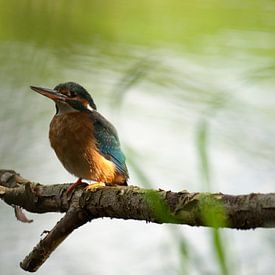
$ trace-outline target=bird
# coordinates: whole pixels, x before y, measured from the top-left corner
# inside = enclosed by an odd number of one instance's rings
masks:
[[[108,185],[126,185],[129,177],[125,156],[121,149],[120,141],[116,129],[104,116],[99,113],[92,97],[86,89],[79,84],[74,82],[68,82],[59,84],[52,89],[45,88],[34,86],[29,86],[32,90],[54,101],[56,109],[56,112],[50,123],[49,132],[49,138],[51,146],[54,150],[57,157],[68,172],[79,179],[68,187],[67,193],[71,192],[78,186],[83,183],[83,179],[90,180],[96,182],[85,187],[86,190],[91,190]]]

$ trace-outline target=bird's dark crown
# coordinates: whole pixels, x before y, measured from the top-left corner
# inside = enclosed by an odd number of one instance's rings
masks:
[[[77,83],[73,82],[68,82],[64,83],[61,83],[57,85],[54,89],[55,90],[59,93],[63,94],[69,97],[73,98],[77,97],[84,100],[88,101],[89,105],[95,110],[97,109],[92,97],[91,96],[86,89]]]

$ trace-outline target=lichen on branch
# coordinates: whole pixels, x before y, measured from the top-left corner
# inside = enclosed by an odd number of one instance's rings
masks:
[[[105,217],[113,218],[141,220],[157,223],[165,223],[184,224],[192,226],[208,226],[217,228],[222,227],[241,229],[248,229],[260,227],[275,227],[275,193],[266,194],[228,195],[220,193],[190,193],[186,191],[175,192],[160,190],[150,190],[132,186],[117,186],[111,187],[107,186],[93,191],[87,191],[81,186],[69,194],[65,193],[69,184],[44,185],[39,183],[35,183],[23,178],[13,170],[0,170],[0,198],[11,206],[18,206],[35,213],[58,212],[66,212],[65,216],[54,227],[37,245],[33,250],[20,264],[23,269],[29,271],[36,271],[45,261],[56,247],[75,229],[93,219]]]

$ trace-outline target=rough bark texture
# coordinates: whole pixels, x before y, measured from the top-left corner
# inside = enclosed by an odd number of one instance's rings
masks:
[[[21,263],[22,269],[33,272],[37,270],[49,256],[54,249],[75,229],[93,219],[104,217],[141,220],[157,223],[174,223],[195,226],[226,227],[240,229],[249,229],[259,227],[275,227],[275,193],[264,194],[232,195],[204,193],[175,192],[160,190],[148,190],[133,186],[106,187],[92,191],[86,191],[80,187],[68,195],[66,191],[69,184],[44,185],[31,182],[21,177],[12,170],[0,170],[0,198],[10,205],[17,205],[31,212],[39,213],[52,212],[67,212],[64,216],[56,225]]]

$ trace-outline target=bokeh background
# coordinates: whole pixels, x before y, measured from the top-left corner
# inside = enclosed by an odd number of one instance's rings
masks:
[[[127,156],[131,179],[130,184],[167,190],[214,191],[235,194],[254,192],[273,192],[275,173],[275,88],[275,2],[270,0],[217,1],[213,0],[197,1],[170,0],[166,1],[145,0],[135,1],[60,1],[0,0],[0,104],[0,127],[1,131],[0,154],[0,168],[14,169],[24,177],[43,183],[71,182],[76,180],[67,173],[58,161],[48,143],[48,125],[55,111],[53,103],[29,90],[30,85],[53,87],[60,82],[73,81],[80,83],[92,94],[100,112],[113,122],[118,130],[123,148]],[[216,232],[210,229],[185,226],[148,224],[144,222],[102,219],[92,222],[75,231],[53,254],[36,274],[49,274],[108,274],[153,274],[157,275],[194,274],[274,274],[275,239],[274,230],[262,229],[243,231],[223,229]],[[12,208],[0,202],[0,256],[0,274],[12,275],[25,273],[19,268],[19,263],[38,241],[41,232],[52,228],[61,217],[58,213],[39,215],[28,213],[29,218],[35,219],[32,224],[21,224],[15,220]]]

